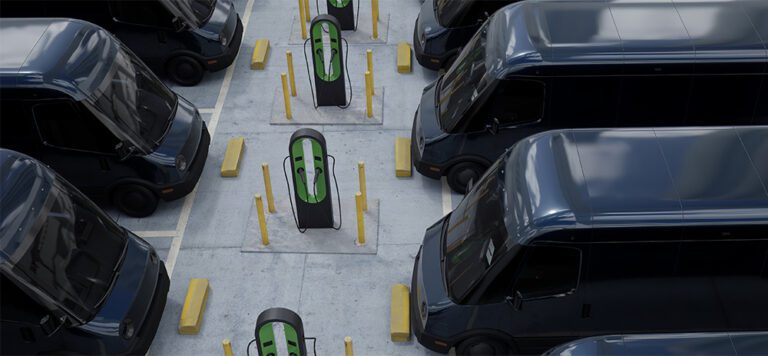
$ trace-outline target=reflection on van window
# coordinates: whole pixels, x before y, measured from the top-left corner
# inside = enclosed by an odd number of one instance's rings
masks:
[[[159,81],[155,75],[126,48],[118,42],[112,40],[107,32],[100,30],[87,33],[87,45],[75,49],[67,63],[66,72],[77,84],[79,88],[86,96],[85,103],[93,113],[108,122],[112,122],[122,130],[126,131],[136,139],[152,148],[156,147],[171,122],[177,99],[175,94]]]
[[[522,293],[524,297],[531,298],[562,295],[574,291],[577,287],[581,262],[580,251],[574,248],[545,246],[533,246],[528,248],[525,261],[515,282],[514,290]]]
[[[112,133],[92,116],[88,114],[83,115],[70,100],[59,100],[35,105],[33,109],[36,124],[45,143],[56,147],[104,153],[114,153],[118,141]]]
[[[80,196],[78,191],[65,182],[56,179],[53,184],[37,221],[32,225],[27,236],[22,236],[23,242],[8,256],[4,256],[10,263],[15,273],[31,285],[39,289],[82,319],[87,319],[94,309],[98,307],[108,293],[117,267],[116,261],[120,261],[126,241],[124,232],[106,217],[101,215],[98,209],[89,201]]]
[[[488,21],[478,31],[470,41],[459,57],[440,82],[438,103],[441,126],[448,131],[453,130],[470,107],[483,92],[487,84],[486,75],[485,55]]]

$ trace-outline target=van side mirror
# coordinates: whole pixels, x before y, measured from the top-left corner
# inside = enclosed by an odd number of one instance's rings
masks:
[[[53,315],[47,314],[40,320],[39,325],[41,330],[46,336],[50,336],[54,334],[65,324],[63,318],[60,319]]]
[[[515,291],[513,296],[506,296],[505,300],[509,305],[513,307],[514,310],[521,310],[522,308],[523,301],[526,299],[520,291]]]
[[[491,134],[496,135],[499,131],[500,122],[499,122],[498,118],[493,118],[492,123],[487,125],[486,126],[487,129]]]
[[[123,161],[127,159],[132,156],[136,149],[135,147],[130,144],[126,141],[122,141],[116,145],[115,149],[120,161]]]

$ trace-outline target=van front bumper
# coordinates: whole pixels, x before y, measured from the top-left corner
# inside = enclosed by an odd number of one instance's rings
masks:
[[[424,327],[421,320],[419,308],[419,302],[416,295],[418,286],[418,267],[421,260],[423,247],[421,247],[415,259],[412,277],[410,293],[410,310],[411,328],[415,337],[421,345],[433,351],[441,353],[448,353],[451,346],[447,343],[425,332]]]
[[[444,172],[444,166],[442,165],[423,161],[418,145],[419,145],[419,140],[424,140],[417,132],[417,125],[416,120],[418,120],[418,110],[414,116],[414,122],[412,126],[411,143],[411,156],[412,164],[419,173],[427,177],[434,179],[440,179]]]
[[[232,40],[222,55],[208,58],[205,58],[203,62],[208,71],[213,72],[221,70],[226,68],[233,63],[239,51],[242,40],[243,32],[243,25],[238,15],[236,29],[232,39]]]
[[[167,296],[169,289],[170,281],[164,263],[160,261],[160,269],[157,283],[150,307],[147,312],[147,315],[143,324],[135,337],[135,342],[132,348],[125,354],[132,355],[142,355],[146,354],[156,334],[167,300]]]
[[[418,26],[415,26],[413,38],[414,48],[414,55],[418,63],[423,67],[436,71],[441,69],[443,64],[444,59],[439,56],[430,55],[426,53],[424,48],[421,44],[419,39]]]
[[[194,159],[191,163],[187,174],[182,182],[164,188],[160,188],[160,197],[165,201],[170,201],[178,199],[187,195],[194,189],[202,173],[208,154],[210,142],[210,135],[204,122],[203,123],[201,139]]]

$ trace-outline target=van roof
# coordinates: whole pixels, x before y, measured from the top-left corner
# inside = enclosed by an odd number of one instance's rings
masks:
[[[88,34],[99,33],[101,38],[107,38],[106,31],[88,22],[74,19],[36,18],[12,18],[0,20],[0,36],[4,43],[0,48],[0,86],[4,88],[31,86],[37,87],[46,86],[65,92],[76,98],[80,95],[74,86],[74,78],[69,78],[67,71],[74,66],[83,63],[70,63],[73,58],[80,61],[90,53],[95,56],[100,54],[99,48],[103,48],[103,43],[96,40]]]
[[[564,227],[665,226],[669,225],[738,224],[768,224],[768,126],[749,127],[646,128],[628,129],[576,129],[551,131],[529,137],[512,150],[508,160],[514,160],[512,171],[523,171],[515,174],[526,185],[511,192],[522,197],[522,211],[529,211],[527,219],[535,230]]]
[[[768,1],[760,0],[727,1],[721,0],[659,0],[653,1],[627,0],[551,1],[526,1],[507,6],[492,16],[492,31],[501,32],[492,44],[508,70],[536,63],[559,64],[563,63],[576,64],[649,62],[734,61],[768,62]]]

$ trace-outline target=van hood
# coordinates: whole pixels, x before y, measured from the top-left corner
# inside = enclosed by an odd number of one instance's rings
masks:
[[[428,143],[442,138],[447,135],[440,127],[440,126],[436,104],[437,86],[441,77],[424,88],[419,108],[419,129],[420,133]]]
[[[80,326],[81,329],[103,335],[120,336],[121,323],[130,321],[137,331],[140,328],[151,304],[157,284],[159,280],[160,260],[150,245],[135,236],[128,236],[126,251],[122,264],[118,270],[114,286],[94,318],[86,324]]]
[[[182,156],[189,162],[195,157],[202,133],[202,128],[203,122],[197,109],[192,103],[178,95],[178,105],[176,111],[175,116],[167,133],[160,145],[155,151],[148,155],[149,158],[165,166],[175,166],[177,157]]]

